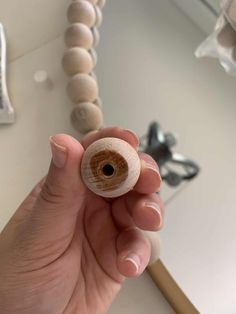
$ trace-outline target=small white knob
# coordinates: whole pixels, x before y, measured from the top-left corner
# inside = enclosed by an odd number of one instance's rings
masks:
[[[53,83],[48,74],[47,71],[43,70],[39,70],[34,73],[34,79],[35,83],[36,83],[42,87],[46,89],[51,90],[53,87]]]

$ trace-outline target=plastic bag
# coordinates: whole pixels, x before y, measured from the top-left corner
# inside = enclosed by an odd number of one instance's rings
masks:
[[[200,58],[203,57],[210,57],[217,58],[227,73],[231,75],[236,77],[236,0],[223,0],[221,3],[222,12],[217,21],[214,31],[197,49],[195,53],[196,57]]]

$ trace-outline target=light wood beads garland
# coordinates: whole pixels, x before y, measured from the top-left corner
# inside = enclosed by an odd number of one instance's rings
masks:
[[[84,134],[101,128],[103,124],[103,116],[101,110],[101,105],[96,105],[101,103],[99,96],[98,85],[96,77],[93,72],[93,70],[97,63],[97,55],[94,49],[99,44],[99,33],[97,28],[102,24],[102,12],[101,10],[105,4],[105,1],[93,0],[73,0],[69,6],[67,13],[67,17],[70,24],[65,33],[65,43],[68,48],[63,57],[62,63],[65,73],[69,76],[69,80],[67,88],[68,95],[72,102],[76,104],[76,106],[71,114],[71,118],[73,126],[79,133]]]
[[[66,74],[70,77],[67,87],[67,92],[70,99],[75,105],[71,115],[71,121],[74,128],[81,134],[86,135],[87,133],[101,129],[103,125],[102,103],[99,97],[99,92],[97,80],[93,70],[97,63],[97,55],[94,48],[98,45],[100,37],[98,29],[102,22],[103,18],[101,9],[105,6],[105,0],[73,0],[69,6],[67,13],[67,17],[70,24],[65,33],[65,42],[67,49],[62,60],[62,65]],[[114,198],[122,195],[133,189],[138,180],[141,168],[140,161],[138,154],[128,143],[116,138],[105,138],[94,143],[87,149],[82,160],[81,173],[84,182],[91,191],[101,196]]]
[[[97,79],[93,70],[97,63],[97,55],[94,49],[97,45],[99,41],[99,33],[97,28],[102,24],[102,10],[106,0],[73,0],[68,9],[67,17],[71,24],[67,29],[65,33],[65,42],[68,49],[65,53],[62,62],[65,72],[69,77],[69,82],[67,88],[68,95],[75,105],[71,115],[71,121],[74,128],[80,133],[84,135],[92,131],[101,129],[103,124],[102,102],[98,95],[98,88]],[[108,198],[114,198],[123,195],[132,190],[137,182],[140,175],[141,167],[140,159],[135,149],[126,142],[116,138],[104,138],[90,145],[85,152],[82,161],[80,170],[83,181],[90,190],[98,195]],[[159,258],[159,242],[152,232],[144,232],[151,243],[152,253],[150,264]]]

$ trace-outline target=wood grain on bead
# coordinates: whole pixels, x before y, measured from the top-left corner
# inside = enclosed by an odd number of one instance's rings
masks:
[[[47,72],[48,71],[43,70],[39,70],[34,73],[34,82],[38,84],[37,85],[49,91],[50,90],[52,90],[54,85],[52,80]]]
[[[217,37],[219,44],[226,48],[229,48],[234,46],[235,44],[236,46],[236,33],[235,31],[229,23],[227,23],[220,32]]]
[[[93,102],[97,99],[98,95],[98,86],[96,80],[89,75],[87,74],[77,74],[70,79],[68,85],[67,84],[67,89],[68,95],[70,98],[74,103],[89,102]]]
[[[85,25],[81,23],[77,23],[70,25],[67,29],[65,33],[65,43],[68,48],[74,47],[79,46],[77,47],[82,47],[88,50],[92,48],[94,40],[93,38],[93,34],[88,26]]]
[[[95,24],[97,19],[97,15],[94,6],[89,2],[85,0],[76,0],[71,3],[68,9],[67,14],[68,21],[71,23],[82,23],[88,26],[89,27],[93,27]]]
[[[73,126],[78,132],[82,134],[86,134],[91,131],[98,130],[102,127],[103,123],[103,116],[100,108],[94,104],[92,103],[81,103],[77,105],[76,105],[71,114],[71,121]]]
[[[125,194],[133,189],[139,178],[141,167],[140,159],[137,152],[126,142],[120,139],[114,138],[104,138],[99,140],[88,147],[83,156],[81,167],[81,174],[84,182],[89,189],[96,194],[108,198],[114,198]]]
[[[71,48],[66,51],[62,60],[62,64],[65,72],[67,75],[72,76],[78,73],[89,73],[92,71],[93,67],[93,60],[90,53],[85,49],[80,47],[73,47],[75,48]]]

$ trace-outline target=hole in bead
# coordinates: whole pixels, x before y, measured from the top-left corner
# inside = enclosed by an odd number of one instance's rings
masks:
[[[106,164],[105,166],[104,164],[103,170],[102,168],[103,174],[107,177],[112,177],[114,175],[115,171],[114,167],[112,165],[108,164]]]

